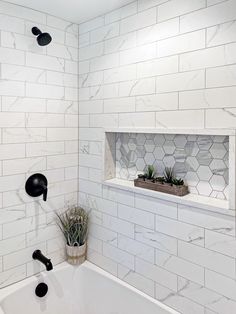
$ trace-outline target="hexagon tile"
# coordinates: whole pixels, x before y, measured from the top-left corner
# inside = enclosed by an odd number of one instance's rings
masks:
[[[175,172],[176,176],[183,178],[188,185],[191,193],[222,199],[228,199],[228,144],[229,138],[226,136],[178,135],[160,134],[153,134],[117,133],[116,142],[116,177],[121,179],[132,180],[136,178],[138,174],[143,173],[148,165],[154,165],[157,170],[158,175],[163,175],[164,167],[173,167]]]

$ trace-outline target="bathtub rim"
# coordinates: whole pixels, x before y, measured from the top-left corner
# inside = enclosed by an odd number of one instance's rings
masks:
[[[109,273],[103,269],[87,260],[81,265],[77,266],[73,266],[65,262],[56,265],[52,271],[56,274],[58,272],[68,269],[75,271],[82,267],[88,269],[101,275],[106,278],[115,282],[127,289],[137,294],[141,297],[145,298],[146,300],[155,304],[164,310],[168,311],[172,314],[181,314],[169,306],[148,295],[140,290],[129,284],[117,277]],[[0,311],[1,309],[1,303],[8,297],[13,293],[18,291],[28,285],[38,282],[38,278],[45,278],[48,276],[48,272],[46,270],[24,279],[20,281],[0,289]]]

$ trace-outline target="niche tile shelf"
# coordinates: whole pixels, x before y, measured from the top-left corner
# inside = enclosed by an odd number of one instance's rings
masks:
[[[203,129],[199,130],[191,129],[166,129],[116,128],[116,129],[104,129],[104,184],[110,186],[161,199],[204,209],[217,211],[221,212],[228,209],[235,210],[235,140],[236,130],[232,129]],[[159,175],[162,175],[165,166],[169,166],[174,167],[177,176],[182,177],[188,183],[191,193],[183,197],[179,197],[135,187],[133,181],[137,174],[142,172],[148,164],[153,164],[158,170]]]

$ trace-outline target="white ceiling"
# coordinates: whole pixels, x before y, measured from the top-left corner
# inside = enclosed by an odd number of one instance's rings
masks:
[[[75,23],[80,23],[88,20],[122,6],[128,3],[132,2],[132,0],[8,0],[8,2],[14,3],[20,5],[53,15]]]

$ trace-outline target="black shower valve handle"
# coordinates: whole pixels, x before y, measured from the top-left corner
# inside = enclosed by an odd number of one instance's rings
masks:
[[[45,187],[43,193],[43,199],[46,203],[47,197],[48,190],[47,187]]]
[[[38,197],[42,195],[43,195],[43,200],[45,201],[47,200],[48,188],[48,184],[47,179],[43,174],[37,173],[35,174],[34,174],[28,178],[25,185],[25,189],[28,195],[29,195],[32,197]]]

